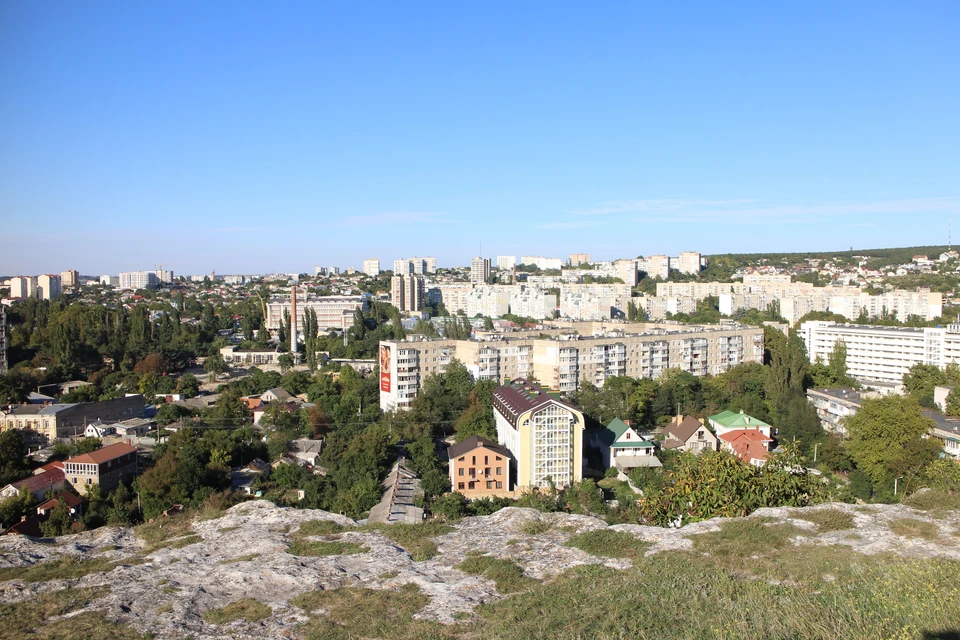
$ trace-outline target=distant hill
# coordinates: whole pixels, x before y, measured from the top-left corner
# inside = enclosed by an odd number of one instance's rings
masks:
[[[945,245],[940,246],[925,246],[872,249],[855,249],[844,251],[796,252],[788,253],[781,252],[769,253],[730,253],[705,255],[710,262],[720,260],[740,266],[763,264],[790,266],[803,263],[808,259],[833,260],[837,259],[850,262],[857,256],[865,256],[871,258],[869,265],[872,269],[895,264],[909,263],[915,255],[926,255],[932,259],[936,259],[942,253],[951,248]]]

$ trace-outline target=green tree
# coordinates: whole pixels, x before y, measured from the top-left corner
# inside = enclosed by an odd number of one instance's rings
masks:
[[[906,390],[923,407],[934,408],[933,400],[935,387],[947,383],[947,375],[945,371],[933,365],[918,363],[911,367],[903,377],[903,383]]]
[[[949,392],[946,400],[945,413],[950,416],[960,416],[960,387],[956,387]]]
[[[226,364],[223,358],[219,352],[217,352],[207,358],[204,363],[204,370],[211,375],[212,379],[215,380],[226,370]]]
[[[41,531],[45,537],[54,537],[64,535],[70,532],[72,521],[69,508],[65,502],[60,501],[51,511],[47,520],[41,523]]]
[[[844,418],[843,424],[848,435],[844,445],[851,458],[859,469],[869,475],[875,485],[892,480],[895,473],[922,474],[928,464],[937,457],[939,448],[937,441],[924,438],[933,426],[934,422],[922,415],[920,405],[913,396],[902,397],[891,395],[873,399],[864,399],[858,413]]]
[[[0,433],[0,487],[29,475],[29,466],[25,458],[26,452],[21,432],[15,429],[11,429]]]
[[[176,392],[181,394],[187,398],[193,398],[199,394],[199,382],[195,376],[186,372],[178,379],[176,387]]]
[[[281,372],[285,373],[291,369],[294,365],[294,359],[292,353],[284,353],[278,357],[278,363],[281,368]]]

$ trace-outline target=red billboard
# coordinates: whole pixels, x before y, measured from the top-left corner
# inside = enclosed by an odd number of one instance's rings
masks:
[[[387,393],[391,392],[391,375],[390,371],[391,365],[391,355],[390,346],[385,345],[381,345],[379,353],[380,357],[380,390]]]

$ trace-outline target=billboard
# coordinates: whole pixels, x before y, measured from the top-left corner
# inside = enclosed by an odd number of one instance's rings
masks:
[[[379,353],[380,381],[380,390],[387,393],[391,392],[391,345],[381,345]]]

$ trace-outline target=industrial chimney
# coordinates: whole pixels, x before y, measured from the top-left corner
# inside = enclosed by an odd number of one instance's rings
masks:
[[[298,350],[298,327],[297,304],[297,291],[298,287],[295,284],[292,288],[291,307],[291,326],[290,351],[296,361]]]

